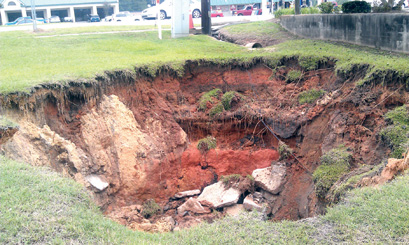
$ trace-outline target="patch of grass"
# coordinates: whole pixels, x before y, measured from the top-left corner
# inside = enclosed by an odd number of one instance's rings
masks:
[[[160,239],[157,235],[153,235],[133,231],[104,217],[102,213],[92,201],[82,186],[71,179],[63,178],[58,174],[44,167],[35,167],[13,161],[0,156],[0,244],[29,244],[38,243],[43,244],[47,243],[56,244],[102,244],[106,243],[117,244],[131,244],[137,241],[144,243],[158,243]]]
[[[289,83],[293,82],[298,81],[303,78],[303,73],[301,71],[297,70],[292,70],[288,72],[286,78],[286,82]]]
[[[384,164],[379,164],[379,165],[372,167],[372,169],[364,173],[352,176],[347,179],[342,183],[338,186],[333,186],[330,190],[326,197],[331,203],[337,203],[340,199],[344,197],[348,191],[354,189],[356,184],[363,178],[367,176],[371,176],[374,173],[379,171],[379,170],[383,165]],[[365,165],[364,167],[360,167],[362,168],[366,167]]]
[[[219,103],[214,106],[214,107],[210,109],[209,114],[210,117],[213,117],[223,112],[224,108],[222,103],[220,101]]]
[[[183,38],[171,39],[169,31],[163,31],[163,40],[158,40],[156,32],[125,33],[72,36],[61,36],[46,38],[37,38],[36,34],[21,32],[0,32],[0,39],[1,47],[0,52],[1,61],[0,72],[0,93],[24,90],[41,83],[50,82],[62,82],[82,78],[89,79],[94,78],[96,74],[100,74],[107,70],[124,69],[133,70],[135,66],[142,67],[146,65],[154,68],[163,65],[170,65],[180,70],[188,59],[198,59],[217,60],[217,64],[232,59],[242,60],[257,54],[249,53],[245,48],[230,43],[213,41],[209,36],[199,35]],[[183,70],[178,73],[183,75]],[[95,28],[97,32],[100,28]]]
[[[218,98],[222,93],[221,89],[216,88],[202,95],[199,101],[199,107],[198,109],[203,111],[206,110],[207,104],[208,102],[212,102],[213,100],[213,98]]]
[[[12,127],[16,127],[19,125],[12,120],[4,116],[0,115],[0,128],[3,127],[9,128]]]
[[[324,154],[321,158],[321,165],[315,170],[313,174],[313,178],[315,185],[315,189],[317,197],[324,198],[331,187],[342,175],[348,171],[352,158],[352,154],[346,150],[348,149],[342,145],[336,148],[335,148]]]
[[[299,60],[299,65],[306,71],[314,70],[318,68],[319,63],[322,59],[321,57],[313,56],[300,56],[298,62]]]
[[[400,176],[393,181],[378,188],[354,189],[339,205],[329,208],[325,216],[298,221],[283,221],[279,222],[261,221],[258,211],[244,212],[234,217],[230,216],[210,223],[203,223],[193,228],[170,233],[156,234],[133,231],[104,217],[81,186],[70,179],[64,178],[44,167],[34,167],[0,157],[0,243],[5,244],[37,243],[48,244],[203,244],[309,244],[345,243],[357,244],[368,243],[409,243],[409,237],[409,184],[409,176]]]
[[[273,36],[281,33],[284,29],[279,25],[275,23],[266,21],[258,21],[256,22],[252,22],[243,24],[235,25],[231,25],[224,28],[222,29],[233,35],[250,35],[253,37],[259,37],[269,35],[273,35]]]
[[[145,201],[143,205],[141,214],[146,218],[149,218],[156,214],[157,214],[161,211],[161,207],[154,201],[156,200],[150,199],[146,201]]]
[[[324,90],[320,90],[312,89],[307,91],[301,92],[298,96],[298,100],[299,104],[312,103],[313,103],[323,95],[325,94],[325,92]]]
[[[125,32],[142,31],[152,30],[157,32],[157,28],[153,25],[147,26],[149,25],[125,25],[121,26],[113,25],[109,25],[105,26],[97,26],[99,27],[91,26],[82,27],[68,28],[58,28],[50,30],[45,31],[41,31],[33,34],[37,37],[44,37],[58,35],[82,34],[91,33],[117,32]],[[162,28],[165,29],[169,29],[172,27],[169,25],[163,25]],[[61,23],[62,26],[66,23]],[[41,29],[41,26],[38,27]]]
[[[229,184],[238,182],[241,178],[241,175],[239,174],[230,174],[232,175],[222,176],[219,178],[219,181],[223,181],[221,182],[226,186],[230,185]]]
[[[409,138],[409,116],[408,109],[406,105],[397,107],[384,115],[385,120],[390,124],[385,128],[381,130],[379,134],[382,141],[392,149],[390,157],[397,158],[402,158],[404,153],[407,151]]]
[[[368,188],[356,189],[339,205],[329,209],[327,214],[323,218],[337,227],[337,233],[343,234],[344,238],[354,243],[398,243],[409,243],[409,208],[409,185],[408,187],[409,175],[399,177],[390,183],[377,188]]]
[[[206,152],[210,150],[211,149],[215,149],[217,145],[217,139],[211,136],[207,136],[206,138],[200,139],[197,145],[197,149],[198,149],[202,152]]]
[[[225,93],[222,97],[221,101],[225,110],[230,110],[231,108],[231,103],[232,99],[236,96],[237,92],[235,91],[229,91]]]

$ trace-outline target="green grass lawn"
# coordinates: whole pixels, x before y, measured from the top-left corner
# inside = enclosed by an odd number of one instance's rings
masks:
[[[244,213],[238,217],[228,217],[217,221],[211,224],[205,224],[186,230],[162,234],[153,234],[133,231],[104,217],[100,211],[91,200],[87,192],[77,183],[70,179],[64,178],[46,167],[35,167],[0,157],[0,244],[38,243],[65,244],[69,243],[94,244],[315,244],[320,243],[324,244],[344,242],[351,243],[389,243],[398,242],[405,243],[409,241],[409,176],[400,177],[396,180],[379,188],[354,189],[341,204],[329,209],[327,214],[316,218],[297,221],[286,221],[278,222],[260,221],[258,212]]]
[[[49,31],[45,33],[34,34],[23,32],[6,32],[0,33],[0,93],[24,90],[38,84],[48,82],[58,82],[80,78],[92,78],[106,70],[123,69],[131,69],[136,66],[149,65],[156,68],[161,64],[170,64],[179,70],[186,60],[203,59],[213,60],[217,62],[225,62],[230,59],[250,59],[256,56],[261,56],[269,59],[276,60],[286,56],[297,56],[306,58],[313,62],[323,59],[331,58],[336,61],[338,71],[348,72],[354,65],[362,65],[366,64],[371,67],[366,77],[367,81],[373,76],[383,76],[387,70],[396,70],[398,75],[406,79],[409,73],[409,59],[407,55],[392,53],[369,48],[331,43],[322,41],[303,40],[291,40],[266,49],[250,51],[243,47],[228,43],[218,41],[206,36],[193,36],[177,39],[170,39],[170,31],[164,31],[164,40],[157,40],[157,32],[100,34],[73,36],[60,36],[40,38],[44,36],[91,32],[90,28],[83,28]],[[249,34],[265,37],[282,35],[283,30],[276,23],[266,22],[257,22],[229,27],[233,33],[239,32],[245,36],[247,29]],[[93,27],[93,32],[100,32],[114,31],[113,27]],[[134,29],[126,26],[118,29],[124,31]]]

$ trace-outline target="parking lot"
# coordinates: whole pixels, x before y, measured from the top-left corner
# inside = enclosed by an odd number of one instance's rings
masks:
[[[156,24],[157,20],[142,20],[140,21],[118,22],[104,22],[106,21],[88,23],[90,22],[76,22],[74,23],[70,22],[54,23],[42,24],[38,24],[38,28],[42,30],[48,30],[60,28],[86,27],[91,26],[117,26],[130,25],[141,26],[145,25],[147,26]],[[212,25],[221,25],[229,23],[235,23],[255,21],[265,20],[273,18],[272,14],[267,16],[234,16],[216,17],[212,18]],[[21,25],[19,26],[0,26],[0,32],[14,31],[18,30],[23,31],[31,31],[33,27],[30,25]],[[161,25],[171,25],[171,19],[167,19],[165,20],[161,20]],[[201,25],[201,18],[195,18],[192,22],[196,25]]]

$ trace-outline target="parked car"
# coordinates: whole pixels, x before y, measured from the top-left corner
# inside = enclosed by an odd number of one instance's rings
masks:
[[[48,20],[49,23],[60,23],[61,21],[59,16],[51,16]]]
[[[125,12],[120,12],[114,15],[113,14],[112,21],[119,22],[126,22],[133,21],[133,17],[131,13],[128,11],[123,11]]]
[[[260,15],[261,13],[261,9],[257,9],[255,8],[251,5],[247,5],[245,6],[240,10],[233,11],[233,15],[236,16],[250,16],[253,14],[253,10],[254,11],[258,10],[257,11],[256,15]]]
[[[113,19],[113,15],[109,15],[111,16],[106,16],[104,19],[105,22],[111,22]]]
[[[99,15],[95,14],[90,14],[92,15],[88,15],[88,22],[100,22],[100,18]]]
[[[25,19],[31,19],[31,16],[27,16],[29,17],[20,17],[15,20],[11,22],[6,23],[5,25],[15,25],[19,22]]]
[[[223,13],[221,12],[216,11],[212,10],[211,13],[211,17],[224,17]]]
[[[64,22],[73,22],[73,18],[71,17],[67,17],[69,16],[65,17],[64,17],[63,21],[64,19]]]
[[[160,4],[159,3],[160,13],[160,18],[161,20],[172,17],[172,0],[165,0],[165,1]],[[195,0],[190,0],[190,9],[193,18],[199,18],[201,15],[201,4],[199,1]],[[142,18],[145,19],[156,19],[157,11],[157,6],[152,6],[148,5],[148,8],[142,11]]]
[[[28,24],[33,23],[33,21],[31,17],[32,16],[29,16],[25,17],[20,17],[15,20],[16,21],[6,23],[6,25],[17,25]],[[39,23],[46,23],[45,19],[43,18],[36,18],[36,21]]]

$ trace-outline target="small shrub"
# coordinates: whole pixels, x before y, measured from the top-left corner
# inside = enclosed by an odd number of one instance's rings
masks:
[[[392,151],[390,157],[398,158],[402,158],[402,154],[406,152],[409,141],[409,136],[408,138],[409,130],[409,115],[408,110],[406,105],[397,107],[384,115],[385,119],[389,125],[385,128],[380,131],[379,135],[381,139]]]
[[[324,2],[319,5],[318,6],[319,10],[320,8],[321,13],[328,14],[332,13],[334,9],[334,4],[331,2]]]
[[[226,92],[222,97],[221,101],[225,110],[229,110],[231,109],[231,105],[232,99],[236,96],[236,92],[234,91],[228,91],[230,92]]]
[[[298,100],[300,104],[311,103],[315,102],[315,101],[323,95],[325,94],[325,91],[323,90],[318,90],[312,89],[308,91],[305,91],[299,94],[298,99]]]
[[[286,78],[286,82],[289,83],[293,82],[298,81],[303,78],[303,75],[301,71],[296,70],[292,70],[288,72]]]
[[[319,14],[320,12],[319,8],[315,7],[308,7],[306,8],[301,8],[301,14]]]
[[[365,1],[350,1],[352,2],[347,2],[343,4],[342,5],[342,9],[343,13],[370,13],[371,11],[371,7],[369,3]]]
[[[222,92],[220,89],[216,88],[202,95],[199,101],[199,107],[198,109],[203,111],[206,110],[207,104],[209,101],[211,102],[213,98],[217,98]]]
[[[209,116],[212,117],[213,117],[218,114],[222,113],[224,109],[223,104],[220,102],[212,108],[209,112]]]
[[[313,178],[315,185],[315,189],[317,197],[321,198],[325,198],[326,194],[334,183],[345,173],[347,172],[350,166],[352,159],[352,154],[346,150],[348,149],[342,145],[336,148],[335,148],[324,154],[321,158],[321,165],[315,170],[313,174]]]
[[[289,146],[284,143],[285,142],[280,141],[279,143],[278,150],[280,156],[280,160],[284,160],[289,158],[293,153],[293,151]]]
[[[149,218],[161,211],[161,209],[159,205],[152,199],[148,199],[143,205],[142,211],[141,213],[144,217],[148,219]]]
[[[275,18],[278,18],[284,15],[293,15],[295,14],[294,9],[295,8],[287,8],[283,9],[280,9],[276,11],[274,11],[274,14]]]
[[[215,138],[211,136],[207,136],[206,138],[199,140],[198,144],[197,145],[197,149],[199,149],[203,154],[203,152],[207,152],[211,149],[215,149],[217,145],[217,143],[216,138]]]
[[[251,175],[247,175],[246,178],[250,180],[250,181],[254,183],[255,182],[255,178]]]

